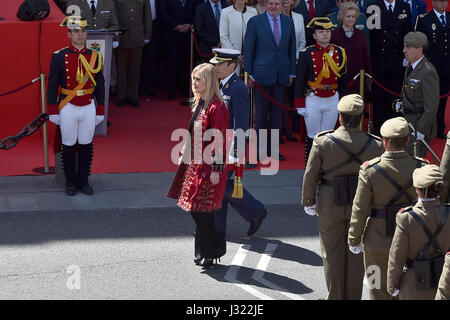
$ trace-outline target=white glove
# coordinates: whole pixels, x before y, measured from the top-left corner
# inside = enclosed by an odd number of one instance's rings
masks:
[[[56,125],[60,125],[60,118],[59,114],[55,114],[57,115],[49,115],[49,121],[50,121]]]
[[[316,204],[315,204],[311,206],[305,206],[304,209],[305,213],[311,216],[313,216],[317,215],[316,208]]]
[[[144,44],[146,44],[150,43],[150,40],[145,39],[144,42]]]
[[[104,116],[102,115],[96,115],[95,124],[96,126],[101,122],[104,120]]]
[[[119,46],[119,42],[117,41],[113,41],[113,49],[117,48]]]
[[[363,248],[362,244],[360,244],[356,246],[349,246],[349,250],[354,254],[358,254],[362,252],[364,252],[364,248]]]
[[[403,108],[402,105],[402,101],[396,101],[395,106],[395,111],[398,112],[402,112]]]
[[[396,297],[399,293],[399,289],[397,288],[395,288],[394,293],[393,291],[392,296]]]
[[[420,133],[422,132],[417,131],[417,140],[424,140],[424,136],[425,138],[424,134]],[[416,137],[416,131],[412,131],[414,132],[411,132],[411,135],[414,137]]]
[[[306,108],[297,108],[297,113],[302,116],[305,117],[307,116]]]

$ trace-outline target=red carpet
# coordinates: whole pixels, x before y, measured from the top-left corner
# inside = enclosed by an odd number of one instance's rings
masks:
[[[177,101],[167,101],[161,98],[151,98],[148,103],[145,96],[141,101],[141,108],[137,109],[127,106],[123,108],[116,108],[113,98],[110,104],[110,119],[112,126],[108,128],[108,133],[106,137],[97,136],[94,140],[95,153],[92,170],[93,173],[157,172],[168,172],[176,170],[176,166],[170,161],[171,148],[179,142],[170,142],[171,132],[178,128],[187,128],[190,115],[190,109],[181,105]],[[36,132],[33,136],[22,139],[17,146],[9,150],[0,150],[0,176],[40,174],[33,170],[44,165],[42,137],[40,132]],[[304,144],[297,142],[290,142],[285,139],[285,144],[280,145],[280,151],[288,160],[280,162],[280,169],[304,169]],[[441,139],[432,140],[431,146],[440,158],[446,141]],[[50,144],[50,166],[54,167],[54,155]],[[50,123],[49,131],[54,130],[54,126]],[[447,124],[450,124],[450,113],[447,117]],[[432,157],[429,153],[428,159],[432,162]]]

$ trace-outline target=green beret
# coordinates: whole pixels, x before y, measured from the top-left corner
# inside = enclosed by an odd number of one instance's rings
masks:
[[[345,96],[341,98],[337,106],[338,111],[343,114],[354,115],[358,115],[362,113],[364,108],[364,102],[360,95],[358,94],[351,94]]]
[[[422,189],[434,184],[439,181],[443,181],[443,176],[440,170],[439,171],[439,167],[433,164],[430,164],[414,170],[413,173],[413,183],[414,187]]]
[[[395,138],[404,137],[408,135],[410,133],[408,123],[403,117],[397,117],[388,120],[384,122],[380,129],[380,133],[382,137],[389,138]]]
[[[412,47],[416,48],[423,47],[427,46],[428,40],[427,41],[427,36],[423,33],[419,31],[415,31],[417,32],[410,32],[404,36],[404,42],[408,47]]]

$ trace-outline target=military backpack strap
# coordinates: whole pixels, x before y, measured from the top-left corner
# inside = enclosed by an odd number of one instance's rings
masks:
[[[360,165],[364,162],[359,158],[369,146],[371,143],[373,138],[369,136],[368,135],[368,139],[365,144],[361,149],[360,151],[355,154],[347,148],[345,144],[335,137],[330,134],[332,133],[329,133],[325,135],[327,137],[337,144],[344,152],[348,154],[350,158],[349,158],[344,162],[334,167],[329,169],[322,172],[322,176],[327,174],[340,168],[354,161]]]
[[[405,211],[408,213],[415,219],[415,221],[419,223],[427,236],[429,240],[422,250],[420,250],[418,254],[418,258],[421,259],[424,257],[425,253],[432,244],[438,254],[443,254],[443,250],[440,247],[436,240],[436,238],[439,234],[444,226],[448,218],[450,207],[446,207],[439,224],[435,232],[431,233],[429,229],[425,224],[422,218],[420,218],[412,209]]]
[[[406,192],[413,184],[412,178],[404,187],[403,185],[403,187],[396,182],[388,173],[377,164],[374,164],[373,167],[389,181],[398,191],[392,198],[388,203],[387,206],[391,206],[394,203],[403,195],[406,197],[409,202],[409,203],[413,203],[416,201]]]

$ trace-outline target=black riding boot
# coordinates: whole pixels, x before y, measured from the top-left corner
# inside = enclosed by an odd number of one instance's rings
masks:
[[[88,195],[93,195],[93,188],[89,185],[88,180],[90,173],[93,156],[93,142],[85,145],[78,144],[78,153],[79,151],[78,160],[78,168],[77,183],[77,187],[84,193]]]
[[[61,162],[65,177],[66,181],[66,185],[65,190],[67,195],[71,196],[75,195],[77,190],[76,181],[76,169],[75,165],[76,145],[70,146],[65,145],[61,145]]]

